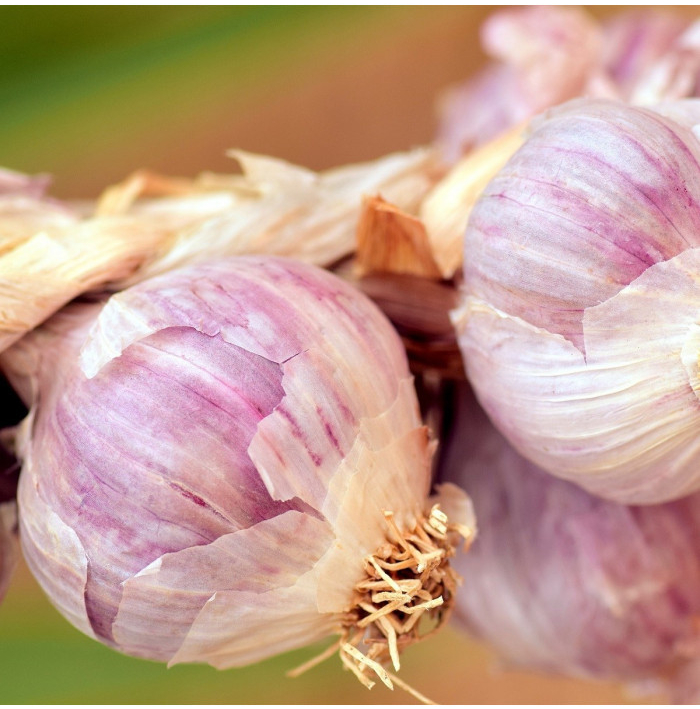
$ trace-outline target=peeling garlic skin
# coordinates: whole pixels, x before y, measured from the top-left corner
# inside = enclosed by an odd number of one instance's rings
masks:
[[[579,99],[549,112],[533,126],[532,136],[487,187],[472,213],[465,237],[464,288],[460,307],[452,314],[466,368],[480,401],[500,430],[521,453],[551,474],[573,481],[594,493],[626,504],[652,504],[678,498],[700,488],[700,445],[695,434],[700,423],[697,310],[700,299],[700,145],[691,128],[700,117],[698,100],[679,101],[651,110],[608,101]]]
[[[466,581],[457,595],[453,622],[491,644],[505,659],[521,667],[575,676],[622,681],[672,677],[700,652],[700,494],[659,506],[630,507],[602,500],[569,483],[550,476],[517,454],[493,427],[470,393],[463,390],[440,466],[439,479],[460,485],[472,497],[479,521],[479,535],[468,554],[458,554],[454,566]]]
[[[2,354],[1,363],[9,378],[32,405],[18,448],[24,463],[19,490],[23,547],[28,563],[53,603],[82,631],[126,653],[171,662],[207,662],[219,668],[245,664],[319,639],[339,630],[342,616],[351,606],[354,585],[363,577],[362,560],[386,539],[385,509],[393,510],[399,524],[410,524],[423,510],[429,486],[431,447],[420,416],[402,344],[384,316],[362,295],[327,272],[284,259],[246,257],[180,270],[146,281],[111,298],[106,305],[75,304]]]

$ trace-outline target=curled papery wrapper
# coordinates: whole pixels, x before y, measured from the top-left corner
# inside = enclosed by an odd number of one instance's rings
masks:
[[[362,196],[379,192],[406,209],[414,209],[434,181],[435,158],[429,149],[417,149],[410,152],[386,156],[370,163],[352,165],[317,173],[274,159],[238,151],[233,153],[244,173],[230,176],[204,175],[195,180],[181,180],[140,173],[105,192],[92,215],[79,215],[58,204],[38,199],[40,180],[6,172],[0,173],[0,304],[3,316],[0,326],[0,352],[79,294],[95,289],[118,290],[159,273],[216,258],[253,253],[286,256],[325,267],[352,252]]]
[[[418,631],[394,625],[394,614],[440,614],[453,595],[454,581],[447,567],[448,539],[442,513],[428,499],[432,445],[420,419],[414,388],[400,340],[379,310],[363,295],[328,272],[285,259],[244,257],[171,272],[128,289],[102,304],[75,304],[2,354],[2,367],[32,409],[18,436],[18,452],[23,461],[19,493],[23,547],[28,563],[53,603],[82,631],[125,653],[170,662],[207,662],[219,668],[241,665],[339,633],[342,660],[364,678],[371,664],[357,661],[358,646],[373,660],[397,659],[400,642],[413,642]],[[468,537],[472,526],[467,498],[453,486],[442,493],[442,508]],[[414,556],[395,546],[414,538]],[[366,636],[375,640],[371,650],[361,645]],[[403,569],[397,582],[391,562]]]
[[[594,493],[625,503],[654,503],[677,498],[700,488],[700,450],[696,433],[700,420],[698,357],[700,338],[697,322],[700,263],[700,145],[693,130],[700,113],[700,101],[670,103],[656,110],[630,107],[617,102],[577,100],[554,110],[536,123],[529,139],[490,183],[473,209],[465,239],[464,288],[461,307],[452,314],[468,375],[491,418],[521,453],[553,474],[574,481]]]
[[[628,11],[600,24],[579,7],[537,7],[511,8],[494,13],[481,27],[481,42],[487,54],[494,59],[483,71],[446,95],[441,104],[442,117],[438,140],[450,161],[547,108],[579,96],[620,99],[646,104],[698,95],[698,78],[700,74],[700,26],[668,12],[649,9]]]
[[[458,593],[454,622],[492,645],[504,659],[520,667],[573,676],[640,683],[647,681],[667,682],[678,691],[690,692],[690,682],[683,675],[698,664],[700,646],[700,494],[662,505],[633,507],[602,500],[569,483],[554,478],[521,457],[493,427],[466,386],[460,392],[451,428],[444,447],[438,478],[462,486],[472,498],[479,518],[479,535],[468,555],[458,555],[454,564],[466,581]]]

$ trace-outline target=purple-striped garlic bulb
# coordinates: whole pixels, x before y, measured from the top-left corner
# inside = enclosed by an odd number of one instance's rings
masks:
[[[481,27],[480,37],[484,52],[495,60],[475,76],[446,94],[441,104],[441,119],[438,138],[446,158],[451,161],[548,108],[579,96],[620,99],[644,105],[697,95],[700,75],[700,23],[693,24],[684,17],[656,9],[631,10],[600,23],[579,7],[534,6],[500,10],[489,17]]]
[[[218,668],[243,665],[338,633],[340,657],[368,685],[373,671],[390,686],[391,682],[380,664],[390,659],[398,669],[398,650],[419,638],[418,621],[424,613],[443,621],[454,596],[454,579],[448,566],[452,535],[444,511],[458,524],[470,525],[468,499],[454,487],[445,494],[443,511],[428,501],[432,445],[421,419],[402,344],[384,316],[366,297],[328,272],[282,258],[242,257],[171,272],[116,294],[104,304],[74,304],[2,355],[2,367],[31,408],[17,442],[23,463],[19,492],[22,547],[31,568],[54,605],[83,632],[127,654],[174,663],[207,662]]]
[[[550,476],[520,456],[494,428],[466,386],[461,392],[441,461],[439,479],[462,486],[472,498],[479,522],[479,535],[468,555],[458,555],[453,564],[465,579],[453,616],[455,623],[491,644],[504,658],[521,667],[573,676],[643,683],[669,680],[688,696],[692,692],[687,674],[700,660],[700,493],[673,502],[650,506],[626,506],[596,497],[572,484]]]
[[[611,101],[578,100],[553,110],[534,124],[531,136],[487,187],[475,206],[466,231],[462,302],[453,316],[466,369],[480,401],[500,430],[521,453],[552,474],[572,481],[601,496],[628,504],[656,503],[681,497],[700,488],[700,400],[698,307],[700,303],[700,145],[693,129],[700,116],[700,101],[686,100],[655,109],[634,107]]]

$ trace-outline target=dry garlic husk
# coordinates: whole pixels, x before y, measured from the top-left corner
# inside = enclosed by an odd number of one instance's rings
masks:
[[[700,302],[700,170],[700,145],[692,128],[700,114],[700,102],[689,100],[651,110],[609,101],[578,100],[553,110],[534,125],[532,135],[483,193],[472,212],[465,240],[464,288],[461,306],[453,315],[467,371],[480,400],[496,424],[522,454],[555,475],[574,481],[592,492],[619,502],[649,504],[673,499],[700,489],[700,444],[696,432],[700,424],[697,309]]]
[[[374,672],[391,684],[378,662],[391,659],[397,667],[399,650],[418,639],[421,615],[443,623],[454,596],[454,578],[448,567],[452,533],[443,512],[428,499],[432,445],[421,419],[402,344],[384,316],[366,297],[328,272],[283,258],[241,257],[170,272],[116,294],[105,305],[81,302],[67,308],[1,355],[2,367],[31,408],[16,442],[23,464],[19,493],[22,540],[26,560],[54,605],[83,632],[127,654],[174,663],[207,662],[218,668],[242,665],[339,633],[341,659],[368,685]],[[454,487],[443,495],[443,508],[469,537],[468,499]]]
[[[0,351],[79,294],[98,288],[117,290],[159,273],[215,258],[254,253],[282,255],[325,267],[353,251],[362,195],[380,193],[403,208],[413,210],[435,180],[435,157],[426,148],[390,155],[369,163],[346,166],[319,174],[278,160],[237,151],[232,154],[241,165],[244,174],[231,176],[204,175],[196,180],[176,180],[141,172],[103,194],[92,217],[57,224],[54,230],[36,222],[32,215],[20,215],[21,236],[0,253],[0,308],[4,314],[0,324]],[[4,230],[2,187],[0,180],[0,241]]]
[[[458,594],[453,621],[492,645],[504,659],[520,667],[574,676],[640,683],[644,680],[666,681],[690,693],[682,676],[700,652],[700,494],[656,506],[625,506],[593,496],[578,487],[550,476],[517,454],[493,427],[466,387],[460,391],[449,435],[445,441],[438,479],[461,485],[473,499],[479,522],[479,535],[468,555],[458,554],[454,564],[466,581]]]
[[[547,108],[579,96],[620,99],[646,104],[698,95],[698,79],[700,75],[700,25],[664,11],[648,9],[625,12],[600,24],[579,7],[539,7],[510,8],[494,13],[481,27],[481,44],[494,61],[474,77],[445,96],[442,102],[442,117],[438,139],[447,158],[452,162],[468,151]]]

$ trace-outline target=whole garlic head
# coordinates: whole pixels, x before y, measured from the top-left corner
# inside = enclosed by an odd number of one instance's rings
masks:
[[[479,535],[468,554],[457,556],[455,566],[466,581],[457,596],[454,623],[490,644],[505,660],[522,668],[572,676],[638,683],[668,681],[668,688],[681,698],[697,697],[700,640],[700,493],[657,506],[625,506],[593,496],[576,486],[547,474],[517,454],[493,427],[465,386],[459,394],[450,432],[444,445],[438,477],[463,487],[472,497],[479,516]]]
[[[23,549],[29,565],[54,604],[81,631],[127,654],[170,662],[207,662],[220,668],[246,664],[339,632],[345,638],[340,657],[365,680],[370,661],[357,662],[359,640],[376,629],[359,583],[377,591],[395,571],[386,566],[401,533],[411,533],[421,521],[427,502],[433,446],[421,421],[403,346],[387,320],[366,297],[328,272],[285,259],[242,257],[176,271],[129,288],[102,304],[76,303],[2,354],[2,364],[15,387],[32,407],[18,445],[23,464],[19,493]],[[389,631],[368,655],[384,661],[388,646],[392,661],[402,633]],[[413,582],[399,606],[426,588]],[[418,614],[437,607],[438,583],[433,605],[409,610]]]
[[[454,318],[467,372],[480,400],[494,422],[520,452],[541,467],[602,496],[625,503],[655,503],[680,497],[700,488],[700,416],[698,355],[700,351],[700,146],[694,130],[700,119],[700,101],[689,100],[651,109],[602,100],[578,100],[551,111],[533,125],[531,136],[487,187],[474,209],[466,232],[463,300]]]

